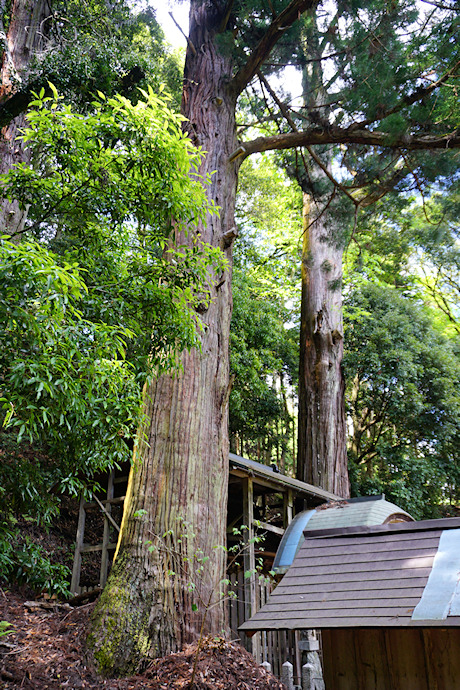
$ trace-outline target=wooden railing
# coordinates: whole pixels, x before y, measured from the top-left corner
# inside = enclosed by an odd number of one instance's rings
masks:
[[[229,589],[236,593],[236,598],[229,598],[229,622],[233,639],[239,640],[246,649],[252,653],[258,663],[268,662],[277,678],[281,678],[282,664],[287,660],[292,663],[295,672],[295,676],[300,678],[301,672],[301,655],[299,649],[299,633],[292,631],[265,631],[257,632],[251,638],[242,632],[238,632],[238,627],[248,618],[246,601],[248,590],[243,571],[242,570],[229,575],[230,585]],[[266,602],[273,586],[270,582],[261,582],[256,579],[256,608],[254,612],[260,609]]]

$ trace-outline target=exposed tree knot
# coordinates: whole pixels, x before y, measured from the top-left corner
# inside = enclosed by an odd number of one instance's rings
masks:
[[[333,330],[331,334],[332,338],[332,342],[334,346],[335,345],[343,339],[343,335],[336,329],[334,330]]]
[[[233,371],[230,375],[228,384],[225,391],[222,393],[220,402],[221,416],[225,413],[229,400],[231,391],[235,380],[236,375]]]
[[[222,236],[223,249],[226,249],[231,246],[231,245],[236,238],[239,234],[239,232],[236,226],[233,226],[233,227],[226,231]]]
[[[209,307],[209,302],[206,295],[203,293],[199,295],[198,296],[198,297],[200,301],[197,302],[195,306],[195,311],[200,314],[202,314],[206,313]]]
[[[316,317],[316,322],[314,331],[315,333],[320,331],[322,326],[323,318],[323,310],[321,309],[317,312]]]

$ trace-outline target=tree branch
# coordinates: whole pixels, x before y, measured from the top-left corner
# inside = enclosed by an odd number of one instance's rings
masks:
[[[268,28],[265,34],[250,56],[245,65],[239,69],[232,81],[232,88],[236,96],[239,95],[255,75],[263,62],[268,56],[275,45],[285,32],[299,17],[304,12],[312,8],[317,4],[317,0],[292,0],[290,4],[275,18]]]
[[[417,102],[422,100],[440,86],[451,76],[457,71],[460,64],[458,60],[453,67],[446,72],[437,80],[426,87],[421,87],[415,90],[413,93],[403,97],[399,103],[392,108],[385,110],[376,118],[364,120],[359,123],[360,127],[365,126],[384,119],[390,115],[398,112],[404,108]]]
[[[194,56],[196,56],[197,52],[195,47],[190,39],[176,20],[172,12],[173,11],[169,11],[169,15],[172,20],[178,29],[185,39],[189,48]]]
[[[456,130],[451,133],[442,136],[430,135],[412,135],[404,134],[398,137],[381,132],[358,128],[355,124],[348,128],[343,128],[332,126],[326,129],[315,127],[299,132],[293,132],[267,137],[260,137],[248,142],[244,142],[236,151],[232,153],[229,160],[232,161],[239,157],[245,158],[253,153],[271,150],[278,150],[315,145],[338,144],[355,144],[373,146],[392,149],[415,150],[450,149],[460,148],[460,131]]]

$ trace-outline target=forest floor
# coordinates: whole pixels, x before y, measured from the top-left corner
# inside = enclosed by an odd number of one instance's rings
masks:
[[[29,600],[19,593],[0,590],[0,620],[11,623],[11,634],[0,636],[0,689],[5,690],[21,688],[25,690],[85,689],[126,690],[176,690],[189,688],[196,649],[192,644],[183,651],[152,662],[143,674],[120,680],[99,678],[85,662],[84,642],[88,618],[94,604],[73,607],[48,600]],[[206,638],[200,651],[194,687],[198,690],[282,690],[286,687],[258,665],[250,654],[239,645],[216,638]]]

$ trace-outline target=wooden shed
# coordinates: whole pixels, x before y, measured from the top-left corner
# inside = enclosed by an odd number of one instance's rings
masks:
[[[240,628],[248,632],[263,630],[300,630],[315,629],[321,631],[324,679],[326,690],[457,690],[460,686],[460,518],[445,519],[372,526],[319,530],[307,533],[293,564],[264,607]]]

